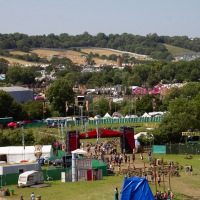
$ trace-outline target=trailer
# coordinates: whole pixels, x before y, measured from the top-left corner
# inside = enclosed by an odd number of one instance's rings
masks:
[[[33,185],[40,184],[44,183],[44,179],[43,172],[39,171],[31,170],[32,171],[27,171],[19,175],[18,182],[18,186],[21,187],[31,186]]]

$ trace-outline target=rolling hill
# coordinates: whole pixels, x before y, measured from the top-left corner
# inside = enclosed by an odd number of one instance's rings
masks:
[[[96,48],[83,48],[82,47],[81,52],[70,50],[63,50],[43,49],[35,49],[29,52],[38,54],[39,57],[44,58],[44,57],[48,59],[46,60],[50,60],[54,57],[62,58],[64,57],[68,58],[73,61],[72,62],[76,63],[80,65],[84,65],[86,64],[85,59],[87,55],[91,52],[94,54],[99,54],[99,56],[105,55],[108,56],[112,54],[114,54],[118,56],[124,54],[122,53],[126,53],[138,59],[144,60],[145,59],[149,56],[136,54],[133,53],[115,50],[110,49]],[[28,65],[33,64],[33,63],[18,59],[11,58],[2,56],[2,58],[3,58],[7,60],[12,64],[14,63],[18,63],[24,65]],[[97,65],[110,64],[116,64],[116,62],[114,61],[108,60],[104,60],[100,58],[93,58],[93,59]],[[27,53],[20,51],[10,51],[11,54],[16,55],[23,55],[27,54]],[[39,63],[34,63],[34,65],[41,64]]]
[[[70,59],[74,63],[76,63],[80,65],[84,65],[86,64],[85,60],[86,56],[90,53],[97,54],[100,56],[104,55],[109,56],[112,54],[114,54],[118,56],[124,54],[122,53],[126,53],[136,58],[136,59],[143,60],[148,58],[149,56],[132,53],[128,52],[115,50],[111,49],[97,48],[81,48],[81,52],[71,50],[67,50],[41,49],[35,49],[29,52],[38,54],[39,57],[43,58],[47,58],[47,60],[51,60],[54,57],[62,58],[65,57]],[[173,55],[182,54],[197,54],[196,52],[188,50],[183,48],[172,46],[173,45],[164,44],[169,52]],[[8,60],[11,64],[18,63],[22,65],[37,65],[42,63],[36,63],[30,62],[23,60],[12,58],[1,56],[1,58]],[[110,64],[116,64],[116,62],[114,61],[108,60],[104,60],[100,58],[93,58],[93,59],[97,65]],[[18,54],[19,55],[23,55],[27,54],[27,53],[20,51],[10,51],[10,53],[14,55]]]
[[[186,49],[174,46],[166,44],[164,44],[167,49],[172,55],[179,54],[196,54],[198,53],[187,49]]]

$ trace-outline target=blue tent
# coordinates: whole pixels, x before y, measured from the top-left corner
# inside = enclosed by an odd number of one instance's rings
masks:
[[[121,196],[120,200],[155,200],[155,198],[148,184],[148,181],[144,178],[136,177],[133,177],[129,178],[125,178],[124,183],[121,194]]]

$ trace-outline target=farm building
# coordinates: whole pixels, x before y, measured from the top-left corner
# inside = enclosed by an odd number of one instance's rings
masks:
[[[14,99],[16,101],[20,103],[24,103],[30,100],[33,101],[34,99],[34,91],[29,89],[30,88],[18,87],[20,86],[15,86],[13,87],[0,87],[0,90],[2,90],[10,94]]]
[[[7,147],[0,147],[0,161],[4,161],[7,163],[18,163],[22,161],[23,160],[27,160],[27,161],[31,160],[34,161],[36,160],[35,151],[35,147],[33,146],[24,146],[26,147],[20,146],[9,146]],[[53,156],[53,149],[51,145],[44,145],[41,150],[42,154],[41,158],[42,157],[45,158],[49,158]]]

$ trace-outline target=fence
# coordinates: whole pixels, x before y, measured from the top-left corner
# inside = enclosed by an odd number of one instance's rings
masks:
[[[196,154],[200,155],[200,144],[168,144],[170,145],[166,145],[166,154]]]
[[[123,124],[132,123],[155,122],[159,122],[162,120],[162,116],[157,116],[159,117],[146,117],[128,118],[112,118],[104,119],[86,120],[81,120],[71,121],[67,121],[67,124],[71,126],[81,126],[85,124],[87,121],[88,125],[94,125],[99,124],[97,125],[108,124]],[[24,125],[27,128],[43,127],[47,127],[45,126],[47,125],[51,126],[50,125],[54,124],[55,127],[59,126],[58,125],[58,120],[59,122],[59,123],[65,125],[65,119],[62,120],[62,122],[59,118],[57,119],[53,119],[53,118],[48,121],[46,122],[48,123],[43,122],[37,123],[28,123]]]
[[[92,120],[88,120],[88,124],[90,125],[94,125],[98,123],[99,125],[104,124],[120,124],[131,123],[148,122],[160,122],[162,120],[162,116],[158,116],[160,117],[145,117],[129,118],[114,118],[102,119]],[[78,125],[83,125],[84,123],[84,121],[78,121]]]
[[[47,176],[52,178],[52,180],[61,180],[61,172],[65,172],[70,169],[67,168],[62,168],[58,169],[48,169],[42,170],[44,177],[45,182],[47,180]],[[18,178],[20,173],[11,173],[13,174],[9,174],[1,175],[0,180],[1,178],[1,186],[12,185],[17,185],[18,183]]]

